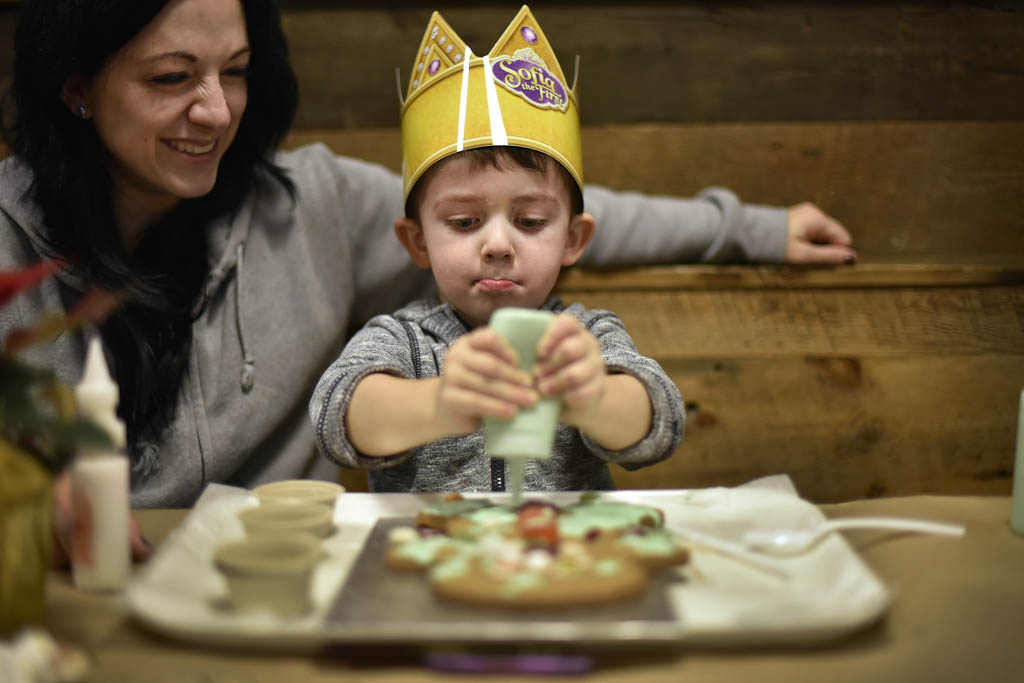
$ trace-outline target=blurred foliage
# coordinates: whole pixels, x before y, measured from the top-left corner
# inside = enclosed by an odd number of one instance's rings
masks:
[[[3,340],[3,350],[0,354],[0,439],[36,457],[48,470],[56,472],[64,468],[79,450],[112,448],[113,444],[104,430],[76,414],[73,391],[49,369],[36,367],[17,357],[17,352],[32,345],[51,340],[86,323],[99,323],[121,303],[119,295],[95,288],[87,293],[70,312],[47,315],[34,326],[10,331]],[[35,285],[59,269],[60,263],[53,261],[44,261],[32,267],[16,271],[0,271],[0,306],[4,305],[20,292]]]

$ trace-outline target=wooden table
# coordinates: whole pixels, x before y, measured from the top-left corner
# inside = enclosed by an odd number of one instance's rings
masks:
[[[848,532],[847,537],[867,563],[893,591],[895,600],[886,618],[845,639],[822,646],[752,650],[669,650],[664,648],[633,652],[592,652],[593,668],[587,679],[639,683],[646,681],[724,682],[755,680],[760,682],[847,681],[1024,681],[1024,537],[1015,536],[1008,527],[1010,500],[1005,497],[917,496],[859,501],[821,506],[826,516],[893,515],[919,517],[967,524],[967,536],[957,540],[926,536],[895,536],[866,531]],[[68,573],[54,572],[49,583],[47,628],[63,641],[78,644],[94,659],[87,681],[108,682],[306,682],[345,680],[402,682],[451,680],[453,674],[424,668],[418,649],[393,647],[341,648],[309,656],[204,648],[177,642],[150,632],[121,611],[115,598],[86,594],[70,586]],[[139,510],[136,514],[147,537],[157,545],[186,514],[186,510]]]

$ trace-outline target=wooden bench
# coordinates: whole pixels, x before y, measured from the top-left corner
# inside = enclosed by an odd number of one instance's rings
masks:
[[[804,495],[821,502],[922,492],[985,494],[1009,492],[1018,396],[1024,382],[1024,268],[865,264],[838,270],[800,270],[781,267],[694,267],[638,269],[625,273],[571,273],[562,281],[563,296],[620,312],[641,349],[662,363],[684,394],[688,420],[686,440],[669,462],[634,472],[616,471],[619,487],[652,488],[738,484],[759,475],[788,472]]]

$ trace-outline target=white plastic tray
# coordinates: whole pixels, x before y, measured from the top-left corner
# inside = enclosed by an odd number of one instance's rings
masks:
[[[257,502],[247,490],[212,484],[180,526],[165,541],[125,592],[129,607],[139,620],[171,637],[206,644],[283,649],[312,649],[332,643],[403,642],[555,641],[613,643],[643,642],[743,646],[814,643],[833,639],[871,623],[886,613],[891,595],[839,534],[831,535],[804,556],[769,559],[765,569],[700,546],[694,547],[690,564],[678,570],[681,575],[657,582],[673,618],[646,623],[639,621],[594,624],[593,618],[553,625],[514,619],[471,625],[452,619],[434,624],[428,610],[390,622],[386,628],[369,628],[328,617],[349,572],[378,518],[412,517],[433,495],[343,493],[334,509],[339,531],[324,542],[328,556],[314,575],[312,612],[300,618],[282,619],[267,611],[233,612],[223,607],[227,585],[211,564],[213,549],[222,541],[244,535],[235,512]],[[668,528],[733,541],[749,528],[810,527],[823,519],[817,508],[796,496],[785,477],[736,488],[659,491],[620,491],[601,495],[657,506],[664,511]],[[578,493],[545,494],[546,498],[562,503],[578,500]],[[488,496],[500,501],[502,493]]]

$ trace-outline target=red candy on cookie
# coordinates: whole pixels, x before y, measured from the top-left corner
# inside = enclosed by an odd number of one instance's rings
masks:
[[[559,511],[552,505],[541,502],[527,502],[519,508],[516,527],[518,534],[531,547],[557,548],[559,540],[558,525]]]

